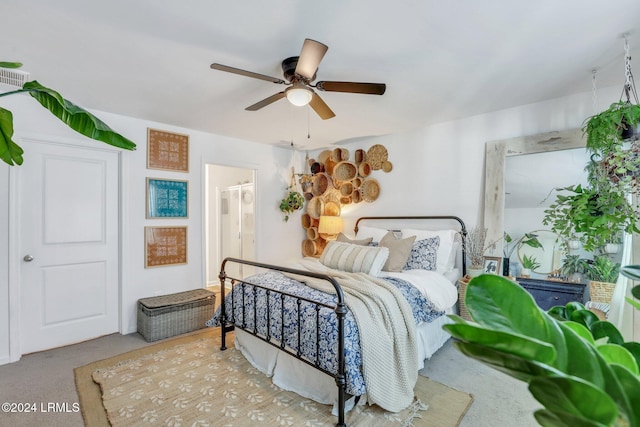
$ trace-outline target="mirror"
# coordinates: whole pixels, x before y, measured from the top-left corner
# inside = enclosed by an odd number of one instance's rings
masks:
[[[544,275],[550,274],[561,266],[562,256],[560,252],[560,243],[556,234],[548,230],[536,230],[529,232],[536,235],[538,240],[542,246],[541,248],[536,248],[526,245],[521,244],[518,248],[518,257],[521,265],[525,255],[529,258],[534,258],[540,266],[531,270],[534,273]]]
[[[574,129],[565,131],[553,132],[504,140],[486,142],[485,161],[485,188],[484,211],[484,226],[487,230],[487,242],[498,241],[493,256],[502,256],[502,237],[505,230],[504,225],[505,197],[505,165],[507,156],[517,156],[526,154],[545,153],[576,148],[585,148],[585,143],[581,129]]]

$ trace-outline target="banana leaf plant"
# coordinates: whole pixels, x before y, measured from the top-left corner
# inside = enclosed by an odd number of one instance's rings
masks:
[[[482,275],[470,280],[466,290],[465,304],[474,321],[467,321],[457,316],[450,316],[454,323],[443,326],[457,340],[453,343],[461,352],[517,379],[527,382],[532,395],[544,407],[533,414],[537,422],[544,427],[571,427],[640,426],[640,344],[633,342],[625,343],[616,327],[609,322],[600,320],[580,303],[570,303],[563,307],[554,307],[548,313],[539,308],[530,294],[516,283],[498,275]]]
[[[89,112],[65,99],[57,92],[40,84],[36,81],[25,82],[21,89],[0,94],[0,98],[11,95],[23,93],[28,93],[44,107],[75,131],[89,138],[123,149],[135,150],[136,144],[114,131],[106,124]],[[13,116],[10,111],[0,107],[0,159],[11,166],[23,164],[23,149],[12,140],[14,131],[13,122]],[[23,65],[18,62],[0,62],[0,68],[7,68],[12,69],[19,68]]]

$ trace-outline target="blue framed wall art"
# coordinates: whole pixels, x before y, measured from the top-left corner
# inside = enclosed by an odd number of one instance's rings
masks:
[[[147,178],[146,198],[147,204],[147,218],[188,218],[188,181],[151,178]]]

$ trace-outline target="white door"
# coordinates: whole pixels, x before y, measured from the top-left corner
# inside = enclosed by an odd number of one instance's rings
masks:
[[[20,279],[20,346],[22,354],[43,350],[89,339],[118,331],[119,270],[118,263],[118,190],[119,168],[118,152],[69,146],[46,142],[22,140],[26,158],[17,173],[20,260],[21,264]]]

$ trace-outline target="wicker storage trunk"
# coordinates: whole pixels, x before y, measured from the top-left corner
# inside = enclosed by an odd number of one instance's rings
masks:
[[[159,340],[188,332],[205,327],[205,322],[213,316],[215,303],[215,293],[204,289],[197,289],[178,293],[141,299],[138,301],[137,330],[148,342]]]

